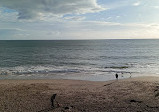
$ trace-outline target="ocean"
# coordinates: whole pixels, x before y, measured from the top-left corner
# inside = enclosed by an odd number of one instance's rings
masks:
[[[115,39],[116,40],[6,40],[8,41],[2,40],[0,42],[0,79],[71,79],[80,80],[103,81],[111,80],[115,79],[114,74],[118,73],[120,79],[141,76],[159,76],[159,40],[152,39],[150,40],[144,40],[140,39],[136,40],[134,39],[123,39],[119,40]]]

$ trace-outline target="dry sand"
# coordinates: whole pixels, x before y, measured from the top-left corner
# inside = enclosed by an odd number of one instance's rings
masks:
[[[0,112],[70,112],[127,112],[159,112],[159,77],[142,77],[138,78],[134,78],[115,81],[99,82],[84,81],[70,80],[0,80]],[[57,94],[56,99],[59,103],[60,107],[51,110],[51,106],[50,97],[55,93]]]

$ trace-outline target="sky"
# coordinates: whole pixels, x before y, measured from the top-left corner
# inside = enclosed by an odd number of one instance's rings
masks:
[[[0,40],[51,40],[84,39],[151,39],[151,38],[155,39],[159,39],[159,0],[0,0]]]

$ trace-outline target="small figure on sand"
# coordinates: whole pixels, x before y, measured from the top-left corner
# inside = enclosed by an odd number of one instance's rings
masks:
[[[131,71],[130,73],[130,79],[132,76]]]
[[[57,107],[60,107],[60,105],[56,100],[55,98],[57,94],[53,94],[51,98],[51,104],[52,108],[55,108],[55,105],[54,105],[56,101]]]
[[[122,76],[120,77],[124,77],[123,74],[123,72],[121,72]]]
[[[115,76],[118,81],[118,74],[116,72]]]
[[[57,94],[53,94],[51,98],[51,105],[53,109],[54,107],[54,102],[56,95]]]

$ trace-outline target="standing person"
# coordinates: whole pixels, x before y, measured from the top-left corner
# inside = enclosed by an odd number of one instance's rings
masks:
[[[118,74],[116,72],[115,76],[118,81]]]
[[[123,74],[123,72],[121,72],[122,76],[120,77],[124,77]]]
[[[130,79],[132,76],[130,71],[130,73]]]
[[[53,109],[55,105],[54,104],[55,99],[56,95],[57,94],[53,94],[51,98],[51,105]]]

